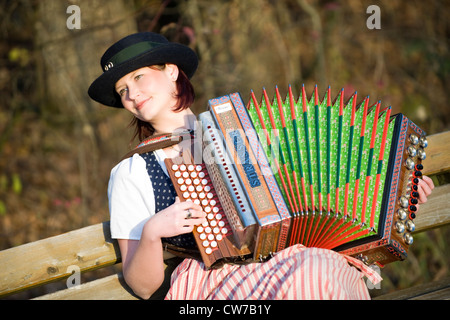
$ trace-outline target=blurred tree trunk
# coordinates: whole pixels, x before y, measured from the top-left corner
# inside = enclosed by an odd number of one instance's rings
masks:
[[[43,113],[51,114],[51,118],[66,124],[66,128],[73,132],[56,133],[60,135],[61,143],[67,150],[76,149],[71,153],[77,155],[78,159],[73,159],[78,168],[80,182],[80,196],[82,200],[83,212],[80,224],[87,224],[89,200],[99,187],[100,183],[97,175],[99,162],[99,139],[97,122],[99,118],[98,104],[92,101],[87,94],[87,90],[90,84],[97,76],[101,74],[100,61],[101,54],[114,42],[126,35],[135,32],[137,28],[133,13],[126,4],[125,0],[76,0],[70,1],[40,1],[36,29],[36,46],[40,54],[39,78],[41,87],[40,91],[45,95],[45,105],[41,107]],[[80,16],[73,16],[77,12],[67,8],[72,5],[76,5],[75,9],[79,9]],[[68,28],[71,24],[77,28]],[[71,135],[67,141],[67,134]]]

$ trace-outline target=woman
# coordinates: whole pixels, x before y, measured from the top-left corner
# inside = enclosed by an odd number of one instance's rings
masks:
[[[180,202],[175,193],[163,162],[166,157],[178,157],[182,148],[189,148],[190,141],[186,140],[177,145],[140,155],[136,154],[122,161],[112,169],[108,191],[111,219],[111,235],[118,240],[123,262],[123,272],[126,282],[138,296],[147,299],[159,288],[164,279],[163,240],[187,248],[195,246],[191,232],[195,226],[205,222],[205,215],[201,207],[191,202]],[[377,274],[357,260],[328,250],[304,247],[299,245],[284,249],[267,262],[244,265],[227,264],[216,270],[206,270],[202,262],[192,259],[185,259],[173,272],[167,299],[369,299],[368,290],[362,278],[365,274],[374,283],[381,280]],[[188,47],[167,41],[163,36],[153,33],[137,33],[124,38],[109,48],[102,57],[101,64],[104,73],[94,81],[89,90],[90,97],[104,105],[127,109],[135,118],[136,134],[140,139],[154,135],[182,130],[193,131],[196,118],[190,108],[194,99],[194,91],[189,80],[195,73],[198,62],[195,53]],[[433,187],[430,183],[421,183],[421,201],[425,202]]]

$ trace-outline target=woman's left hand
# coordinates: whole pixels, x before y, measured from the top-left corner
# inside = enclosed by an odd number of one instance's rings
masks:
[[[418,188],[419,198],[418,196],[419,204],[428,202],[427,201],[429,196],[434,188],[434,184],[432,180],[432,179],[427,176],[422,176],[422,179],[419,179]]]

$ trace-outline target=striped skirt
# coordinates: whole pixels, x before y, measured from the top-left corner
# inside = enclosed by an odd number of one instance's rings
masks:
[[[318,248],[307,248],[299,244],[285,249],[266,262],[243,265],[226,264],[221,269],[207,270],[202,262],[192,259],[186,259],[174,270],[171,280],[171,287],[165,299],[186,300],[229,299],[235,300],[254,299],[266,299],[270,300],[281,299],[285,300],[314,299],[371,299],[363,277],[365,276],[374,284],[381,282],[381,277],[373,270],[358,260],[332,251]]]

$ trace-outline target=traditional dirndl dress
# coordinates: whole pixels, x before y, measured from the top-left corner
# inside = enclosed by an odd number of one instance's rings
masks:
[[[194,259],[184,259],[174,270],[171,277],[171,286],[165,298],[178,300],[183,299],[195,300],[214,299],[287,299],[370,299],[365,277],[374,284],[382,280],[378,273],[358,260],[329,250],[318,248],[308,248],[301,245],[295,245],[276,253],[272,259],[262,263],[252,263],[243,265],[231,264],[225,264],[221,268],[208,270],[202,262]],[[154,210],[153,214],[160,211],[173,203],[176,195],[172,184],[165,170],[162,159],[164,155],[159,152],[159,160],[155,157],[156,151],[140,155],[145,162],[137,160],[138,155],[133,155],[134,163],[125,163],[124,168],[130,172],[134,172],[132,178],[141,179],[143,172],[140,163],[144,163],[147,172],[151,182],[150,189],[154,195],[153,207],[148,205],[150,211]],[[179,246],[192,247],[193,243],[192,233],[163,240]],[[109,192],[110,200],[110,211],[112,206],[114,180],[122,180],[116,177],[110,180]],[[133,198],[135,202],[147,193],[141,190],[142,196]],[[139,187],[139,183],[134,180],[133,185],[141,189],[147,187]],[[124,182],[124,189],[130,190],[130,186]],[[124,200],[116,201],[120,207]],[[111,211],[111,220],[113,225],[113,211]],[[128,171],[125,178],[130,179]],[[141,184],[145,186],[146,180]]]
[[[374,284],[378,283],[381,279],[377,272],[365,265],[359,260],[329,250],[317,248],[307,248],[301,245],[295,245],[278,252],[275,256],[266,262],[243,265],[226,264],[219,269],[207,270],[202,262],[192,259],[185,259],[174,271],[171,278],[171,287],[165,299],[189,299],[194,300],[217,299],[248,300],[253,299],[284,300],[317,299],[321,300],[338,299],[370,299],[370,297],[364,276]]]

